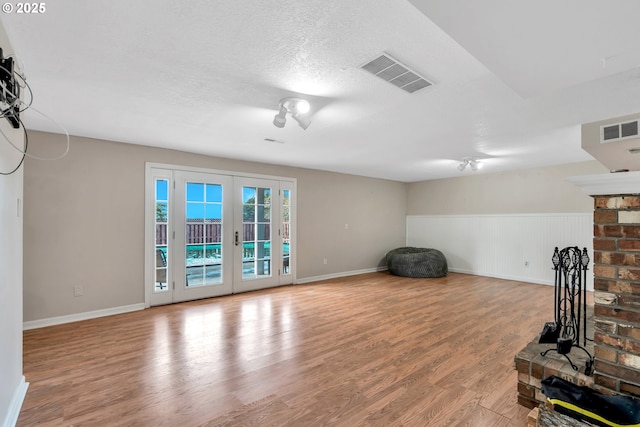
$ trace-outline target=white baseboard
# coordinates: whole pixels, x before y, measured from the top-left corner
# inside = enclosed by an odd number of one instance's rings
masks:
[[[449,272],[473,275],[478,276],[495,278],[500,279],[516,281],[537,284],[549,285],[553,286],[555,284],[549,280],[540,280],[535,278],[523,276],[513,276],[498,274],[490,274],[492,275],[483,274],[480,272],[457,268],[449,268]]]
[[[295,284],[301,284],[331,279],[369,273],[388,270],[386,266],[382,266],[366,269],[358,270],[336,273],[325,275],[309,277],[301,279],[296,280]]]
[[[27,330],[56,325],[91,319],[141,310],[145,309],[145,304],[143,303],[129,305],[92,311],[56,317],[24,322],[23,325],[23,330]]]
[[[23,375],[17,388],[14,393],[13,397],[11,401],[8,413],[2,425],[4,427],[15,427],[24,401],[29,384],[25,381],[25,377]]]
[[[491,275],[483,274],[479,272],[465,269],[455,268],[449,268],[449,272],[473,275],[477,276],[490,277],[500,279],[517,281],[529,283],[548,285],[553,285],[553,281],[541,281],[534,278],[522,276],[512,276],[491,274]],[[331,279],[336,278],[381,271],[387,271],[386,265],[381,267],[351,271],[337,273],[326,275],[309,277],[307,278],[299,279],[294,283],[298,284],[302,284]]]

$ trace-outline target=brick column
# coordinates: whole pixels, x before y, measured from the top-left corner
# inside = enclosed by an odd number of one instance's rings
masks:
[[[595,359],[594,388],[604,393],[613,394],[621,393],[640,396],[640,195],[612,195],[610,196],[594,196],[594,273],[595,305],[594,309],[595,335]]]

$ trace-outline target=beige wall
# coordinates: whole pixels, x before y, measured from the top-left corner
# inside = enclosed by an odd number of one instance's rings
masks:
[[[596,161],[586,162],[492,174],[470,174],[456,178],[426,181],[408,184],[408,196],[407,215],[443,215],[484,214],[592,212],[593,208],[593,200],[574,185],[567,182],[565,177],[603,173],[608,173],[607,169]]]
[[[145,161],[293,178],[298,182],[298,247],[297,280],[301,280],[373,268],[379,265],[388,249],[406,244],[405,215],[436,215],[591,212],[593,203],[591,198],[566,181],[565,177],[608,172],[596,161],[494,174],[469,174],[463,177],[406,184],[397,182],[312,170],[225,159],[156,148],[74,137],[69,155],[61,160],[51,162],[28,159],[25,166],[24,237],[24,321],[30,321],[142,303],[144,299],[144,185]],[[58,155],[63,148],[64,136],[30,131],[30,146],[33,153],[44,156]],[[83,285],[85,296],[73,297],[74,285]]]
[[[406,184],[397,182],[326,172],[217,158],[176,151],[76,137],[72,137],[70,152],[64,159],[51,162],[28,159],[25,166],[24,239],[25,264],[24,269],[24,321],[30,321],[140,303],[144,300],[143,274],[144,266],[144,194],[145,162],[152,162],[296,178],[298,195],[298,245],[297,279],[309,278],[377,267],[387,251],[405,243]],[[30,131],[30,150],[40,156],[53,156],[63,149],[64,136]],[[84,297],[73,297],[73,286],[82,284],[84,288]]]

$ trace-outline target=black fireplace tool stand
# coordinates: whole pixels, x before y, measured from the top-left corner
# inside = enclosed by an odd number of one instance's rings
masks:
[[[574,347],[582,350],[587,354],[588,358],[585,364],[585,375],[591,375],[593,367],[594,358],[585,347],[587,339],[586,332],[587,327],[586,300],[586,276],[590,260],[585,247],[582,251],[576,246],[562,249],[555,248],[552,259],[553,268],[555,272],[554,293],[554,322],[546,322],[538,343],[553,343],[557,346],[540,353],[544,356],[551,351],[555,351],[565,357],[575,371],[579,370],[568,355]]]

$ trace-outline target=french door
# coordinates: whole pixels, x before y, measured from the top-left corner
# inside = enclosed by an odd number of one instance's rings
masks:
[[[294,183],[289,181],[203,172],[147,167],[147,263],[146,294],[149,305],[157,305],[229,294],[293,283],[292,254],[293,195]]]
[[[280,205],[274,202],[277,198],[279,187],[279,182],[271,180],[244,178],[235,178],[236,196],[235,205],[240,208],[236,210],[235,223],[241,225],[240,230],[236,231],[234,243],[236,248],[235,265],[235,271],[239,273],[234,276],[234,289],[240,292],[279,285],[280,276],[273,271],[278,268],[273,261],[281,259],[282,249],[278,242],[279,237],[277,223],[273,220],[280,217]]]

